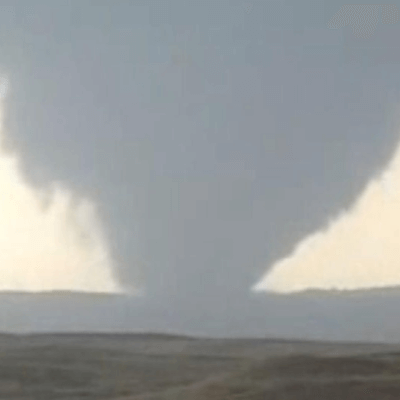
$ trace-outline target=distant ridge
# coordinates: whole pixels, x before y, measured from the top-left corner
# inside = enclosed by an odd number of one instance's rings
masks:
[[[286,297],[309,296],[343,296],[366,295],[400,295],[400,286],[368,288],[353,289],[349,290],[331,289],[327,290],[323,289],[311,289],[290,293],[268,292],[262,292],[258,293],[254,296],[255,298],[270,297]],[[124,298],[135,298],[139,299],[143,297],[131,292],[121,293],[97,292],[74,291],[66,290],[43,291],[39,292],[13,291],[11,290],[0,291],[0,296],[50,296],[61,297],[68,296],[91,297]]]
[[[327,290],[323,289],[310,289],[302,291],[290,293],[268,292],[261,292],[254,296],[255,298],[272,297],[292,297],[305,296],[309,297],[322,296],[352,296],[385,295],[400,295],[400,286],[393,286],[389,287],[366,288],[347,290],[331,289]],[[144,298],[134,293],[119,293],[97,292],[72,291],[62,290],[35,292],[13,291],[9,290],[7,291],[0,291],[0,296],[30,296],[45,297],[49,296],[60,297],[96,297],[119,298],[133,298],[139,299]]]
[[[149,332],[120,332],[116,331],[100,332],[91,332],[89,331],[83,332],[76,331],[67,333],[61,332],[54,332],[34,333],[20,334],[16,336],[35,337],[51,337],[62,338],[87,337],[100,339],[113,337],[119,340],[128,340],[130,341],[135,339],[140,340],[152,340],[175,341],[181,340],[190,341],[200,340],[200,338],[188,335],[167,333]],[[12,337],[16,335],[4,333],[6,334],[0,333],[0,337],[5,336]]]
[[[287,345],[295,344],[300,345],[333,345],[337,344],[345,346],[352,346],[356,345],[361,346],[384,345],[385,343],[379,342],[344,340],[323,340],[291,338],[259,337],[218,338],[214,337],[199,337],[187,335],[153,332],[129,332],[131,333],[113,331],[105,332],[87,332],[83,331],[67,332],[52,332],[30,333],[9,333],[0,331],[0,340],[11,340],[30,339],[37,338],[44,339],[48,338],[59,339],[77,339],[81,338],[96,339],[118,339],[119,342],[140,340],[151,341],[163,341],[167,342],[174,341],[188,341],[192,342],[199,341],[206,342],[211,341],[217,344],[219,343],[243,345],[250,344]]]
[[[59,290],[53,291],[30,292],[24,291],[19,291],[5,290],[0,292],[0,296],[5,295],[10,296],[8,295],[23,296],[60,296],[58,297],[67,296],[76,296],[99,297],[103,296],[110,297],[128,297],[135,296],[134,294],[126,293],[119,293],[97,292],[71,291],[66,290],[64,291]]]
[[[386,295],[400,295],[400,286],[392,286],[390,287],[372,288],[349,290],[343,290],[333,289],[329,290],[315,289],[311,289],[299,292],[288,294],[273,293],[268,293],[268,295],[287,296],[353,296]]]

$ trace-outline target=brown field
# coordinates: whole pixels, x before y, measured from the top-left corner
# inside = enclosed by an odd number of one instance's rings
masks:
[[[324,343],[259,339],[196,339],[187,337],[150,334],[43,334],[19,336],[0,335],[0,399],[32,399],[43,400],[66,399],[162,400],[166,399],[215,400],[237,399],[260,400],[302,400],[308,399],[367,400],[371,399],[387,400],[400,398],[400,346],[390,345]]]

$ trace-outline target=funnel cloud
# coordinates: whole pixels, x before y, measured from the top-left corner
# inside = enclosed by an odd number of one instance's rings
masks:
[[[90,292],[119,292],[120,288],[113,274],[113,262],[107,242],[93,202],[86,199],[77,200],[75,195],[62,185],[54,184],[50,190],[37,189],[29,184],[24,178],[19,167],[20,160],[18,156],[5,150],[4,142],[3,121],[4,102],[9,82],[4,78],[0,82],[0,243],[0,291],[25,291],[32,292],[64,290]]]
[[[307,237],[301,241],[290,256],[277,262],[267,274],[254,287],[254,291],[268,291],[286,293],[303,291],[309,289],[334,290],[352,290],[395,286],[400,285],[400,160],[400,144],[388,167],[380,176],[369,183],[351,208],[340,215],[325,228]]]

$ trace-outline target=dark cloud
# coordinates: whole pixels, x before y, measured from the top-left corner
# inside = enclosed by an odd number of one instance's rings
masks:
[[[41,1],[27,11],[25,2],[16,2],[8,10],[13,19],[0,16],[1,32],[9,37],[2,45],[3,62],[13,82],[13,92],[9,106],[8,126],[14,142],[24,155],[26,170],[38,184],[54,179],[65,180],[82,192],[92,195],[99,202],[119,266],[118,275],[127,286],[143,281],[149,301],[158,298],[190,315],[190,308],[212,309],[218,300],[233,304],[232,299],[246,299],[250,287],[274,261],[288,253],[299,240],[352,202],[369,179],[387,163],[398,139],[397,130],[387,124],[393,120],[393,106],[398,100],[398,71],[390,64],[377,69],[372,65],[376,48],[370,48],[362,64],[348,62],[344,49],[327,33],[328,46],[310,41],[305,26],[322,33],[337,8],[328,17],[314,1],[301,7],[285,2],[253,2],[249,13],[249,2],[174,2],[121,2],[116,5],[106,1],[69,2],[62,5]],[[281,30],[275,40],[268,36],[273,28]]]

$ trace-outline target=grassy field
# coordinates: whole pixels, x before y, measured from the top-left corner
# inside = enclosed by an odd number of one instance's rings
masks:
[[[62,335],[0,336],[0,399],[71,400],[75,399],[162,400],[168,399],[209,400],[243,399],[256,400],[303,400],[307,399],[368,400],[372,399],[387,400],[400,398],[400,346],[388,345],[324,343],[254,339],[238,340],[197,339],[177,336],[136,334],[66,334]]]

